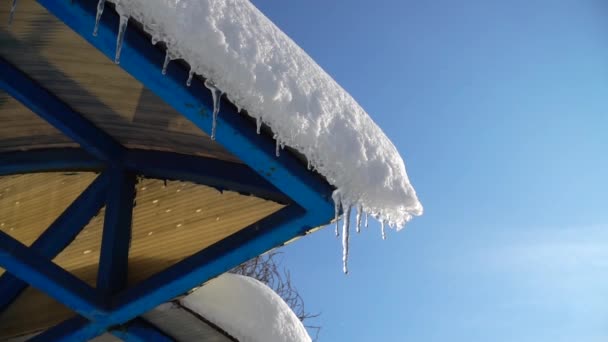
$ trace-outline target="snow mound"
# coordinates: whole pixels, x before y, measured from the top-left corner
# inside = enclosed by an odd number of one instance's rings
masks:
[[[355,100],[295,43],[247,0],[113,0],[125,26],[127,17],[132,17],[143,24],[145,31],[152,35],[153,42],[164,41],[168,48],[167,59],[184,59],[191,67],[191,74],[199,74],[208,79],[212,85],[224,92],[237,107],[246,109],[249,115],[268,125],[274,133],[278,146],[288,145],[306,156],[312,166],[339,190],[335,197],[344,209],[351,207],[369,214],[392,227],[402,228],[413,216],[422,214],[423,209],[408,178],[403,160],[392,143]]]
[[[180,300],[181,304],[189,309],[194,311],[221,328],[241,342],[312,342],[301,322],[285,302],[271,289],[257,280],[249,277],[226,273],[204,285]]]

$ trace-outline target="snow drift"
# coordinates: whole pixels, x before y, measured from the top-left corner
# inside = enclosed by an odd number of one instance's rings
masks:
[[[346,209],[351,207],[369,214],[392,227],[402,228],[413,216],[422,214],[423,209],[408,178],[403,160],[392,143],[355,100],[341,87],[295,43],[247,0],[113,0],[121,17],[123,31],[129,16],[135,18],[153,38],[153,42],[162,41],[167,45],[167,63],[172,59],[184,59],[191,67],[191,75],[198,74],[206,78],[211,89],[220,89],[237,107],[246,109],[249,115],[268,125],[274,133],[278,146],[288,145],[305,155],[313,167],[338,189],[334,197],[339,205]],[[102,9],[104,0],[99,2]]]
[[[258,280],[244,276],[226,273],[204,285],[180,300],[182,305],[206,318],[242,342],[310,342],[311,339],[303,325],[294,313],[278,294]]]

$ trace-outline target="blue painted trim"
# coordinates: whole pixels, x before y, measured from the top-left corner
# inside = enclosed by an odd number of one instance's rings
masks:
[[[105,317],[108,313],[104,307],[107,301],[88,285],[79,279],[47,259],[34,252],[27,247],[4,232],[0,231],[0,266],[17,277],[49,295],[85,317],[95,320]]]
[[[324,179],[308,171],[301,161],[286,150],[278,159],[275,155],[275,143],[270,137],[257,135],[255,131],[255,124],[244,116],[236,112],[236,108],[223,98],[217,124],[217,141],[230,152],[248,165],[276,187],[303,207],[318,213],[329,214],[324,218],[329,222],[333,214],[333,206],[331,198],[332,189]],[[160,72],[164,59],[164,51],[152,45],[148,36],[142,32],[134,25],[129,25],[123,44],[120,66],[166,102],[204,131],[209,132],[212,124],[212,115],[213,101],[208,90],[198,78],[194,79],[190,88],[185,83],[188,76],[188,69],[179,63],[170,63],[166,77]],[[38,0],[39,3],[112,60],[114,58],[119,17],[113,9],[107,6],[101,19],[97,38],[91,34],[96,14],[96,0],[85,0],[72,3],[66,0]]]
[[[95,179],[89,186],[49,227],[30,247],[30,250],[35,252],[42,257],[51,260],[73,241],[78,234],[99,211],[103,207],[106,197],[106,188],[108,184],[108,178],[104,173]],[[0,313],[4,311],[18,296],[27,286],[28,284],[9,273],[4,273],[0,278]]]
[[[135,192],[136,176],[120,168],[112,167],[107,171],[110,176],[110,185],[107,198],[99,265],[97,279],[97,289],[109,297],[124,289],[127,285],[128,265],[128,258],[131,239],[132,211],[135,199]]]
[[[0,176],[29,173],[60,171],[66,172],[89,171],[100,172],[106,167],[102,162],[92,157],[82,149],[74,148],[63,148],[61,149],[46,149],[26,151],[0,153]]]
[[[234,191],[243,194],[251,195],[284,204],[293,202],[275,187],[244,164],[231,162],[210,158],[158,151],[140,150],[128,150],[125,160],[126,167],[145,177],[186,181],[213,187],[221,191],[226,190]]]
[[[284,204],[292,203],[290,199],[274,186],[244,164],[225,161],[209,158],[168,152],[136,149],[131,149],[126,152],[124,159],[125,167],[136,174],[150,178],[186,181],[213,187],[221,191],[226,190],[254,196]],[[0,176],[15,174],[55,171],[99,171],[104,170],[106,166],[100,161],[96,160],[80,148],[59,148],[16,152],[0,153]]]
[[[103,161],[112,162],[120,160],[124,151],[123,147],[110,136],[77,113],[52,93],[45,89],[35,81],[0,56],[0,87],[13,97],[80,145],[87,151]]]
[[[149,323],[141,319],[136,319],[117,329],[111,330],[111,333],[115,336],[127,342],[172,342],[176,341]]]

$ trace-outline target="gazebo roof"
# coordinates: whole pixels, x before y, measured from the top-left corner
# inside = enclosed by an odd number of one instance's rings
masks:
[[[89,340],[107,331],[123,338],[168,340],[164,333],[138,319],[145,313],[253,257],[284,244],[332,221],[340,212],[332,197],[335,189],[324,176],[308,169],[306,153],[288,147],[278,156],[275,135],[288,142],[284,134],[264,124],[261,134],[256,134],[257,121],[223,97],[214,99],[203,77],[195,76],[191,85],[185,85],[191,70],[185,62],[171,62],[164,75],[161,71],[167,53],[165,44],[153,45],[142,24],[132,19],[124,39],[119,66],[114,60],[120,17],[112,6],[107,6],[99,24],[98,36],[92,36],[99,1],[20,0],[11,26],[0,26],[0,210],[0,339],[37,333],[33,340]],[[366,139],[380,138],[377,156],[394,164],[386,167],[398,194],[409,201],[403,210],[397,200],[390,203],[395,222],[402,223],[422,210],[409,183],[402,160],[392,145],[375,124]],[[8,5],[0,8],[0,22],[6,22],[11,14]],[[311,162],[323,171],[322,158]],[[211,127],[217,123],[217,134],[211,139]],[[213,113],[218,104],[220,109],[217,121]],[[355,117],[371,121],[365,113]]]

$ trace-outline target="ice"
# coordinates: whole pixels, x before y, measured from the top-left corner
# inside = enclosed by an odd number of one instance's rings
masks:
[[[93,36],[97,36],[98,34],[99,23],[103,13],[105,5],[105,0],[99,0],[97,7],[96,19],[94,28],[93,32]]]
[[[260,116],[256,117],[256,133],[259,134],[261,133],[262,120]]]
[[[364,224],[365,228],[368,228],[368,213],[365,213],[365,222]]]
[[[350,220],[351,206],[347,204],[345,206],[343,202],[342,206],[344,209],[343,235],[342,237],[343,251],[343,271],[346,275],[348,272],[348,267],[349,245],[349,238]]]
[[[119,0],[108,0],[121,5],[121,12],[140,22],[153,39],[168,42],[176,56],[183,59],[199,74],[227,93],[229,98],[244,108],[249,115],[264,122],[279,136],[281,142],[306,156],[313,168],[339,190],[344,201],[358,206],[378,220],[385,220],[393,227],[401,228],[414,216],[422,214],[423,209],[409,180],[403,160],[392,143],[355,100],[298,46],[247,0]]]
[[[191,68],[189,71],[188,77],[186,83],[187,86],[190,87],[193,79],[194,73],[194,69]],[[215,104],[216,100],[214,97],[214,115],[217,115],[215,108]],[[218,106],[218,110],[219,112],[219,108]],[[214,120],[215,122],[215,118],[214,116]],[[214,134],[213,135],[214,137]]]
[[[10,10],[8,21],[8,26],[10,27],[13,21],[14,15],[16,8],[17,4],[17,0],[13,0]]]
[[[360,233],[362,214],[362,208],[360,205],[357,207],[356,220],[356,232],[359,233]]]
[[[385,222],[383,219],[381,222],[381,229],[382,239],[385,240],[386,240],[385,226]]]
[[[342,202],[341,197],[339,190],[335,190],[332,194],[332,198],[334,203],[335,215],[335,234],[337,238],[339,235],[339,218],[341,206]]]
[[[162,75],[166,75],[168,66],[172,58],[171,57],[170,51],[167,49],[165,54],[165,58],[163,63],[162,72],[161,70]]]
[[[122,48],[124,38],[127,27],[129,16],[122,14],[121,13],[120,18],[119,27],[116,44],[116,53],[114,62],[117,64],[120,64],[120,56]]]
[[[214,85],[207,79],[204,84],[207,88],[211,91],[213,100],[213,111],[212,126],[211,139],[215,141],[215,135],[217,123],[217,118],[220,108],[220,103],[222,92]]]
[[[278,135],[275,134],[273,137],[275,140],[275,156],[278,157],[280,156],[280,141]]]
[[[311,339],[302,323],[281,297],[265,285],[252,278],[227,273],[216,278],[179,300],[182,305],[208,320],[225,331],[239,341],[244,342],[311,342]]]

